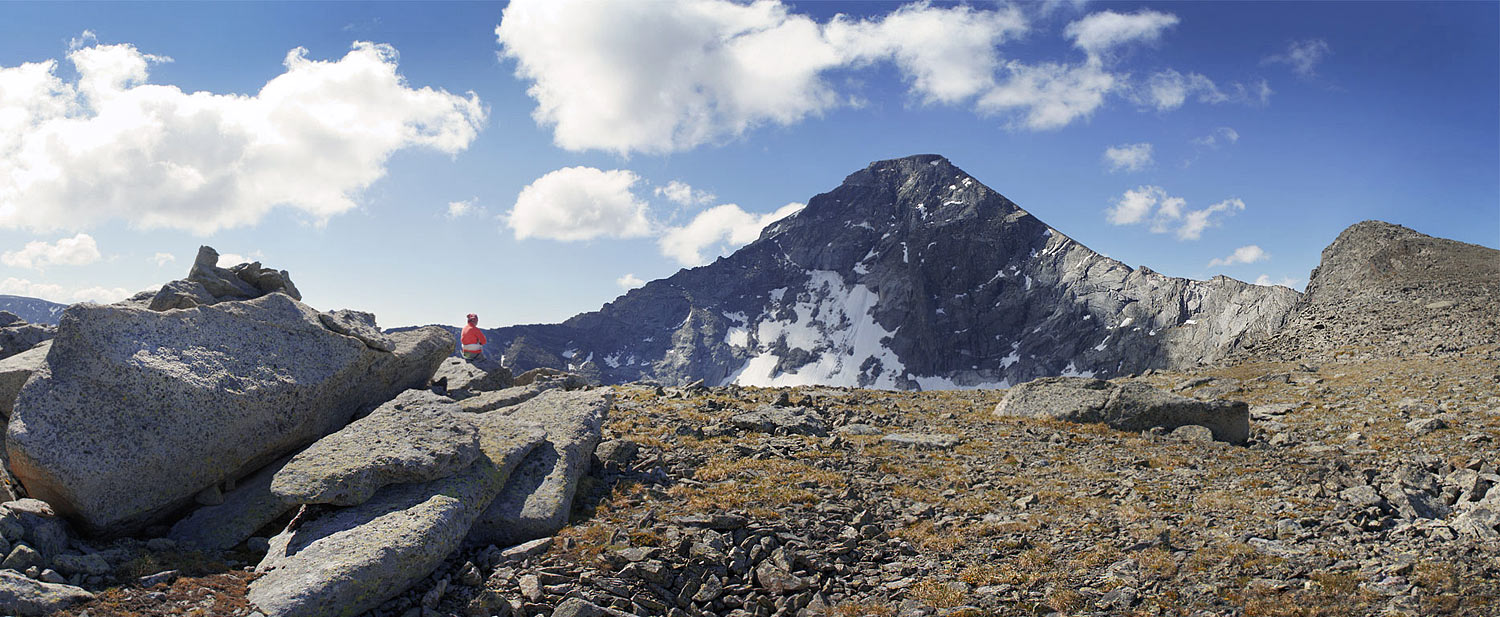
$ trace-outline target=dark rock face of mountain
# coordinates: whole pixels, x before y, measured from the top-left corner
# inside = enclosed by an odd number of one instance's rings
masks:
[[[4,311],[14,314],[27,323],[55,326],[67,305],[56,303],[34,298],[10,295],[0,295],[0,311]]]
[[[805,209],[767,227],[759,239],[728,257],[633,290],[595,312],[578,315],[561,324],[515,326],[490,331],[490,350],[516,372],[539,366],[575,370],[609,384],[641,380],[776,385],[817,384],[901,389],[1000,386],[1051,375],[1113,376],[1151,368],[1188,366],[1220,359],[1245,342],[1276,331],[1300,296],[1291,289],[1251,285],[1224,277],[1201,281],[1173,278],[1103,257],[1049,226],[937,155],[924,155],[877,162],[849,176],[840,187],[811,199]]]
[[[1405,227],[1379,221],[1365,221],[1347,228],[1323,251],[1320,264],[1311,274],[1306,294],[1282,330],[1252,351],[1252,355],[1267,359],[1322,360],[1339,357],[1403,357],[1415,355],[1453,355],[1500,339],[1500,250],[1425,235]]]

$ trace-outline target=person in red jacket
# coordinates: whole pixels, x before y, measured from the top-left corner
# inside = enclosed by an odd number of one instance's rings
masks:
[[[472,313],[467,315],[467,324],[462,330],[460,343],[463,357],[467,360],[472,362],[480,358],[483,353],[483,347],[487,341],[486,337],[481,329],[477,327],[478,316]]]

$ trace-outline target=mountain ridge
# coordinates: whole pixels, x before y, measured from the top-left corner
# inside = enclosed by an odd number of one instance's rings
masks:
[[[938,155],[917,155],[873,163],[849,175],[836,189],[814,196],[802,210],[767,226],[758,239],[730,255],[632,290],[595,310],[555,324],[519,325],[490,330],[489,352],[517,371],[542,366],[580,372],[607,384],[651,379],[675,385],[696,380],[751,385],[841,385],[895,389],[999,387],[1047,375],[1114,375],[1215,361],[1247,341],[1274,331],[1300,296],[1290,289],[1255,286],[1224,277],[1201,281],[1168,277],[1105,257],[1053,228]]]

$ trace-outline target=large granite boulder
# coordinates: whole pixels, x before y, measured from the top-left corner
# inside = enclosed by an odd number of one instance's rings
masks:
[[[1247,403],[1234,401],[1203,401],[1181,396],[1138,382],[1113,383],[1096,379],[1072,377],[1049,377],[1012,387],[993,412],[998,416],[1040,417],[1080,423],[1103,423],[1120,430],[1143,431],[1158,427],[1170,430],[1189,425],[1203,426],[1212,431],[1215,440],[1241,444],[1249,438],[1249,412]]]
[[[277,292],[252,300],[162,312],[126,305],[76,305],[65,311],[46,364],[21,390],[8,426],[7,447],[13,471],[31,496],[45,500],[93,534],[124,534],[159,520],[192,501],[194,494],[248,473],[347,424],[357,411],[373,407],[409,388],[424,385],[452,345],[442,328],[426,328],[393,335],[397,345],[393,353],[374,350],[361,340],[334,332],[323,325],[316,310]]]
[[[544,439],[541,431],[520,426],[500,414],[479,416],[467,415],[479,431],[482,455],[467,469],[456,475],[428,482],[387,486],[359,506],[337,509],[272,538],[269,552],[256,569],[262,575],[251,584],[247,599],[268,617],[337,617],[354,615],[370,610],[429,575],[453,551],[460,546],[472,523],[499,493],[518,464]]]
[[[533,382],[523,386],[516,386],[494,391],[480,393],[458,401],[460,408],[470,413],[484,413],[521,404],[534,398],[546,391],[563,388],[563,381],[559,379],[546,379]]]
[[[365,417],[322,439],[295,456],[274,478],[270,490],[288,503],[350,506],[365,502],[383,486],[431,481],[453,475],[470,466],[480,454],[479,434],[472,415],[459,411],[452,400],[424,390],[409,390]]]
[[[469,534],[469,542],[480,545],[506,546],[554,534],[566,524],[579,480],[589,468],[593,451],[600,441],[602,424],[613,401],[613,393],[606,390],[568,391],[550,390],[523,404],[487,413],[486,416],[502,414],[511,420],[546,431],[546,441],[531,452],[514,473],[502,492],[476,522]]]

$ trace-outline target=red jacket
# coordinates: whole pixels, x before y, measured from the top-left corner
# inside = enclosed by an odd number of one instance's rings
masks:
[[[487,340],[481,329],[472,325],[465,325],[462,331],[461,338],[462,351],[470,353],[482,353],[483,347]]]

